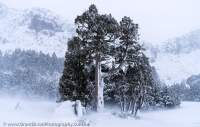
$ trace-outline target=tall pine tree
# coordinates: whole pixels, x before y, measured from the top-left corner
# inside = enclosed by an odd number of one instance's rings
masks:
[[[110,15],[105,15],[99,14],[97,9],[95,5],[91,5],[87,11],[82,14],[82,15],[77,17],[75,20],[77,27],[76,31],[79,37],[81,38],[83,47],[82,47],[87,53],[88,58],[92,60],[95,64],[95,89],[96,99],[95,107],[97,111],[100,111],[103,107],[104,106],[103,93],[104,86],[101,73],[101,69],[102,61],[106,61],[105,60],[110,58],[110,48],[113,44],[118,34],[118,24],[116,20]]]

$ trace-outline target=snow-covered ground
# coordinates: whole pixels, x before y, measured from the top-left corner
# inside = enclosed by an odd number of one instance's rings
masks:
[[[64,104],[58,104],[52,101],[47,101],[29,100],[9,98],[5,97],[1,97],[0,102],[0,126],[6,125],[11,122],[39,122],[53,122],[58,123],[65,122],[72,122],[70,123],[76,122],[79,120],[85,120],[90,122],[90,127],[124,127],[122,126],[129,127],[200,127],[200,116],[199,118],[200,110],[200,102],[183,102],[180,107],[176,109],[159,111],[154,111],[143,113],[139,113],[140,118],[136,120],[137,119],[131,118],[124,119],[113,115],[111,110],[105,109],[106,111],[97,115],[93,113],[82,118],[78,118],[73,114],[72,107],[72,103],[68,102]]]

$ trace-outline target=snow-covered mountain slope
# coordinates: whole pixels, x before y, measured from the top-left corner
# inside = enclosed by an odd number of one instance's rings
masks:
[[[169,53],[177,54],[190,53],[196,50],[199,50],[200,48],[200,29],[198,29],[182,36],[172,39],[170,39],[167,41],[163,43],[162,42],[161,51]]]
[[[197,50],[187,54],[176,55],[168,53],[160,53],[157,57],[157,58],[153,64],[156,68],[159,75],[161,79],[162,80],[168,84],[171,85],[174,83],[179,83],[186,79],[192,75],[200,74],[200,50]]]
[[[52,54],[54,52],[59,56],[64,56],[65,50],[66,52],[67,41],[70,36],[74,33],[73,26],[66,21],[55,14],[48,10],[38,8],[34,8],[26,10],[19,10],[11,9],[2,4],[0,4],[0,50],[4,52],[8,52],[12,51],[17,48],[28,50],[26,49],[30,49],[43,52]]]
[[[166,42],[161,43],[161,45],[154,46],[150,45],[148,48],[152,58],[152,63],[156,68],[158,73],[163,81],[170,85],[174,83],[177,83],[182,81],[185,80],[192,75],[200,74],[200,30],[196,30],[183,36],[173,39],[169,40]]]

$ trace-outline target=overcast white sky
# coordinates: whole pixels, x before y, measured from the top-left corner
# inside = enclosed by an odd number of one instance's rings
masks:
[[[175,37],[196,29],[200,29],[200,0],[0,0],[0,2],[5,4],[9,7],[14,8],[23,9],[35,7],[47,8],[56,13],[67,19],[72,21],[76,15],[81,14],[91,3],[95,3],[99,9],[103,13],[110,13],[118,19],[120,19],[125,15],[130,16],[137,23],[139,23],[140,27],[141,39],[144,40],[155,43],[163,41],[169,38]]]

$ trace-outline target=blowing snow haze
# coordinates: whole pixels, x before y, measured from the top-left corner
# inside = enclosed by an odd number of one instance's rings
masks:
[[[36,123],[45,122],[45,125],[49,123],[66,123],[71,126],[80,122],[95,127],[110,127],[119,126],[134,127],[138,126],[143,127],[200,127],[199,119],[200,93],[200,17],[199,0],[83,0],[0,0],[0,106],[0,126],[18,126],[29,121]]]

